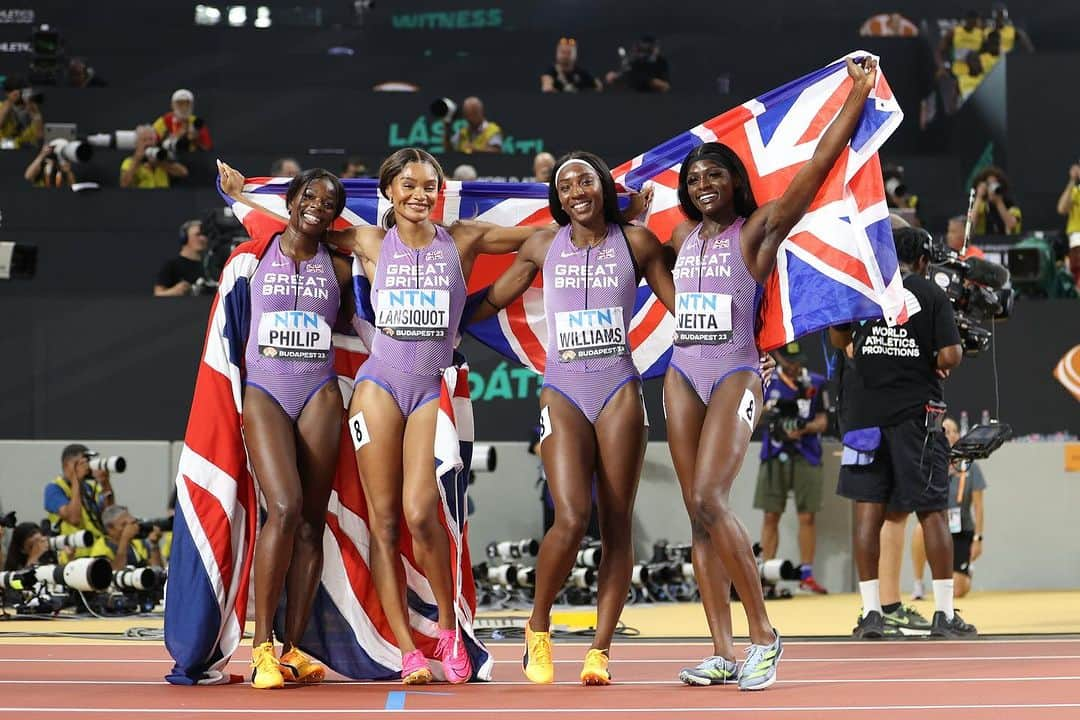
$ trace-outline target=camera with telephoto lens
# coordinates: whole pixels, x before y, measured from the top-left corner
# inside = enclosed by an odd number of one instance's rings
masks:
[[[81,558],[62,565],[39,565],[17,571],[0,572],[0,588],[17,591],[31,591],[38,583],[86,592],[106,590],[112,581],[113,573],[108,559],[101,557]]]
[[[162,568],[153,566],[143,567],[129,566],[123,569],[115,571],[112,580],[112,588],[123,591],[151,591],[156,590],[164,586],[166,574]]]
[[[162,518],[146,519],[138,521],[139,530],[136,537],[141,538],[146,538],[152,532],[155,527],[159,528],[164,532],[173,530],[173,517],[164,517]]]
[[[1007,287],[1010,277],[1008,269],[997,263],[974,257],[964,260],[941,239],[934,239],[926,231],[915,228],[904,228],[921,234],[926,244],[930,261],[928,278],[945,292],[954,310],[955,319],[965,356],[973,357],[989,348],[992,333],[982,325],[986,322],[1006,319],[1011,315],[1015,294],[1013,288]]]
[[[87,142],[76,140],[69,140],[62,138],[55,138],[49,142],[49,150],[45,157],[54,161],[64,160],[70,163],[82,163],[87,162],[93,157],[93,146]]]
[[[534,539],[527,538],[515,541],[490,542],[486,548],[486,554],[489,559],[515,560],[524,557],[535,557],[539,550],[539,542]]]
[[[778,443],[793,442],[798,439],[791,435],[794,431],[804,429],[809,420],[802,417],[799,408],[799,401],[807,401],[814,395],[814,389],[811,377],[807,369],[803,368],[796,380],[795,398],[778,398],[767,403],[763,421],[766,425],[770,441]]]
[[[73,550],[87,548],[91,547],[94,543],[94,535],[90,530],[78,531],[65,535],[57,535],[46,537],[49,549],[54,551]]]
[[[126,461],[124,457],[120,456],[98,456],[87,459],[91,470],[103,471],[122,473],[126,471]]]

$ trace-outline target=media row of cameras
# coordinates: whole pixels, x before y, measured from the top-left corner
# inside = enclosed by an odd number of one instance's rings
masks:
[[[137,143],[137,132],[133,130],[115,130],[117,131],[91,134],[79,139],[55,138],[49,141],[50,151],[46,158],[62,159],[71,163],[86,163],[92,159],[95,148],[111,149],[125,151],[135,150]],[[195,149],[195,145],[185,135],[167,137],[155,145],[147,147],[143,150],[145,160],[161,162],[178,160],[179,156]],[[195,118],[192,122],[193,129],[200,130],[206,123],[202,118]]]
[[[85,608],[101,614],[127,614],[152,611],[163,598],[166,571],[159,567],[128,567],[115,571],[106,557],[78,558],[68,563],[39,565],[21,570],[0,572],[0,595],[6,604],[10,603],[18,614],[55,614],[66,607]]]

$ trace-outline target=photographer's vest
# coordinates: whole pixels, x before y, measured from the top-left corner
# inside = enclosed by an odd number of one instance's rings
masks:
[[[135,538],[129,542],[129,552],[125,564],[143,568],[149,563],[150,555],[149,550],[141,539]],[[104,557],[110,560],[115,559],[117,546],[106,536],[97,537],[94,544],[89,550],[90,555],[94,557]],[[134,554],[135,562],[130,562]]]
[[[60,535],[65,535],[84,530],[89,530],[95,535],[95,542],[104,536],[97,507],[99,502],[97,483],[92,481],[83,481],[80,486],[92,489],[93,496],[89,498],[83,493],[81,526],[73,525],[62,519],[58,513],[48,513],[47,517],[55,532]],[[72,493],[71,486],[65,477],[58,476],[51,482],[60,488],[70,501]],[[81,548],[67,553],[72,558],[91,557],[91,548]]]

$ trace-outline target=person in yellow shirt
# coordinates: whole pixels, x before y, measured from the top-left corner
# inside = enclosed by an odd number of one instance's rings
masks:
[[[35,145],[42,141],[44,126],[43,117],[37,101],[24,77],[8,76],[3,82],[3,96],[0,100],[0,144],[5,149],[10,148],[15,149],[30,145]]]
[[[132,516],[127,507],[120,505],[112,505],[102,513],[102,520],[105,526],[106,534],[98,538],[90,550],[90,557],[104,557],[109,559],[114,571],[121,570],[128,566],[145,567],[149,565],[159,567],[163,565],[158,544],[163,531],[155,526],[145,539],[138,538],[139,530],[139,522]]]
[[[1008,11],[1003,3],[995,3],[992,9],[991,18],[991,25],[1001,35],[1001,52],[1006,55],[1013,50],[1018,41],[1026,52],[1034,52],[1034,46],[1026,32],[1013,24],[1009,16]]]
[[[170,178],[186,178],[189,170],[182,164],[169,158],[162,148],[157,146],[157,135],[152,127],[144,125],[136,128],[136,145],[132,155],[124,159],[121,165],[120,186],[126,188],[153,189],[166,189],[170,187]]]
[[[965,59],[952,63],[951,71],[956,80],[959,93],[959,102],[963,102],[971,95],[986,76],[979,53],[971,50]]]
[[[81,444],[71,444],[64,448],[61,456],[62,474],[46,484],[44,491],[44,508],[54,531],[61,535],[66,535],[80,531],[89,530],[97,538],[104,534],[104,526],[101,520],[101,513],[115,502],[108,470],[90,470],[89,459],[97,454]],[[74,551],[73,557],[86,557],[90,553],[85,548]]]
[[[1066,234],[1070,234],[1080,232],[1080,163],[1073,163],[1069,170],[1067,183],[1057,203],[1057,212],[1061,215],[1067,217]]]
[[[973,233],[979,235],[1018,235],[1022,230],[1022,212],[1012,199],[1007,176],[1001,168],[990,166],[975,176],[976,197],[974,206]]]
[[[981,50],[985,37],[985,33],[979,13],[970,10],[965,16],[965,20],[943,34],[935,53],[939,72],[943,74],[950,63],[954,65],[962,61],[972,51],[977,52]]]
[[[483,102],[477,97],[469,97],[464,100],[462,106],[462,114],[467,123],[454,133],[450,140],[451,148],[456,151],[468,154],[475,153],[501,153],[503,141],[501,126],[485,118]]]

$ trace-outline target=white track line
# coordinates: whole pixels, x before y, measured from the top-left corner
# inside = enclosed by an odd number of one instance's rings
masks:
[[[1080,681],[1080,676],[1044,676],[1040,677],[973,677],[951,678],[886,678],[777,680],[776,684],[804,685],[809,684],[872,684],[895,683],[918,683],[1007,682]],[[24,684],[45,685],[159,686],[164,688],[169,686],[164,680],[155,681],[89,680],[0,680],[0,685],[20,685]],[[325,684],[333,686],[349,685],[399,688],[402,684],[398,681],[372,681],[330,680]],[[664,685],[678,687],[682,685],[677,679],[660,680],[614,681],[612,686]],[[530,681],[494,681],[490,683],[476,683],[473,687],[494,686],[532,686]],[[553,685],[581,686],[580,681],[557,681]]]
[[[381,709],[266,708],[262,709],[242,708],[109,708],[79,707],[77,713],[150,714],[157,716],[184,713],[244,715],[276,714],[325,715],[388,715],[417,714],[429,717],[446,714],[565,714],[572,717],[584,714],[637,713],[684,713],[817,712],[858,712],[962,710],[1047,709],[1065,709],[1080,708],[1080,703],[1027,703],[1021,704],[997,704],[977,705],[971,704],[884,706],[802,706],[734,707],[730,706],[690,708],[683,707],[615,708],[536,708],[532,709],[512,708],[435,708],[388,710]],[[36,713],[55,712],[69,716],[73,711],[70,706],[49,708],[17,707],[0,707],[0,712]]]

